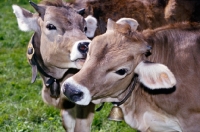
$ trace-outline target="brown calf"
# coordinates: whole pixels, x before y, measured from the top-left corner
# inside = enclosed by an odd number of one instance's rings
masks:
[[[30,41],[27,54],[29,61],[32,66],[33,74],[32,82],[34,82],[37,74],[37,70],[39,70],[41,77],[42,75],[43,83],[42,96],[44,101],[49,104],[61,109],[63,120],[63,124],[66,130],[70,132],[79,131],[90,131],[90,126],[93,118],[94,108],[94,103],[86,107],[77,106],[66,99],[62,99],[60,95],[60,87],[62,84],[62,80],[65,79],[78,71],[73,69],[71,73],[70,68],[75,68],[79,69],[82,67],[88,48],[87,48],[90,41],[87,37],[93,37],[97,25],[96,19],[90,16],[84,19],[80,14],[76,13],[79,12],[61,0],[56,1],[43,1],[43,3],[37,5],[36,3],[30,2],[37,12],[38,13],[32,13],[16,5],[12,6],[18,22],[19,28],[23,31],[34,31],[34,34]],[[81,115],[80,112],[85,113]]]
[[[163,27],[153,30],[147,30],[142,33],[131,31],[129,24],[118,24],[109,19],[106,33],[102,35],[95,37],[90,45],[88,55],[83,67],[79,72],[65,81],[61,88],[64,95],[74,102],[81,105],[86,105],[91,102],[119,102],[124,99],[131,90],[133,90],[130,97],[121,105],[126,123],[132,127],[144,132],[166,131],[195,132],[200,131],[200,104],[199,100],[200,92],[200,82],[199,84],[200,73],[199,69],[200,63],[200,24],[184,23],[180,23]],[[151,50],[152,55],[147,58],[145,57]]]

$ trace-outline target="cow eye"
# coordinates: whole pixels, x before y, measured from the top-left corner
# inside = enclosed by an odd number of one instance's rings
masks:
[[[84,27],[84,32],[88,31],[87,30],[87,27]]]
[[[120,69],[115,72],[116,73],[119,75],[125,75],[127,73],[127,69]]]
[[[52,24],[47,24],[46,28],[50,30],[56,30],[56,27]]]

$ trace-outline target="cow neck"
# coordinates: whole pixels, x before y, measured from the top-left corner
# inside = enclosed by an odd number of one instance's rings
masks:
[[[119,106],[121,105],[131,96],[132,92],[134,89],[138,81],[138,75],[136,74],[134,74],[134,76],[129,86],[127,86],[131,88],[127,88],[130,90],[128,92],[122,100],[118,102],[112,102],[114,105]]]
[[[41,66],[39,61],[37,60],[40,60],[36,53],[37,52],[39,51],[35,51],[36,47],[34,36],[35,38],[36,34],[35,32],[31,39],[28,46],[27,53],[28,60],[30,64],[32,67],[32,78],[31,83],[34,83],[36,79],[37,75],[37,69],[45,78],[49,78],[47,79],[43,79],[45,83],[45,86],[49,88],[50,88],[51,94],[54,95],[56,94],[56,98],[60,92],[59,87],[60,87],[59,82],[57,79],[45,72],[45,70],[41,67],[45,67],[43,66]]]
[[[139,75],[135,74],[129,86],[127,86],[131,88],[129,89],[128,87],[129,90],[127,95],[119,102],[113,102],[111,103],[117,106],[117,107],[121,105],[131,96],[132,92],[134,89],[138,81],[138,76]],[[99,112],[103,107],[105,103],[103,102],[95,111]]]

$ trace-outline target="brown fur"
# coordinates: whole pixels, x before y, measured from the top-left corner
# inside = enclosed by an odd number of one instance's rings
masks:
[[[89,1],[85,1],[86,4],[82,4],[82,7],[86,8],[86,15],[92,15],[97,18],[98,22],[98,29],[96,33],[98,35],[106,32],[106,25],[108,18],[110,18],[116,21],[121,18],[123,17],[127,17],[136,19],[139,23],[138,31],[139,30],[140,31],[149,28],[153,29],[167,24],[170,23],[180,22],[184,21],[199,22],[200,20],[200,1],[196,0],[142,0],[109,0],[111,1],[103,0]]]
[[[138,30],[142,30],[148,28],[153,28],[166,24],[166,22],[164,18],[164,8],[166,4],[167,3],[163,0],[155,0],[147,1],[149,0],[144,1],[134,0],[114,0],[110,1],[104,0],[98,0],[100,1],[88,2],[86,8],[87,14],[93,14],[93,16],[97,18],[99,26],[98,28],[100,32],[96,34],[101,34],[105,32],[106,31],[106,27],[107,19],[110,18],[116,21],[117,20],[123,17],[127,17],[136,19],[139,23],[139,25]]]
[[[65,7],[65,2],[64,4],[62,0],[55,0],[57,1],[53,0],[44,0],[39,3],[47,6],[63,7]]]
[[[189,23],[182,24],[176,24],[171,26],[158,29],[154,30],[150,35],[146,36],[146,40],[151,44],[153,48],[152,52],[152,56],[150,56],[148,60],[165,64],[171,69],[175,76],[177,80],[176,91],[171,94],[167,95],[162,95],[152,96],[152,101],[157,105],[157,109],[161,109],[161,111],[165,112],[178,118],[181,124],[183,131],[198,131],[200,128],[200,126],[196,123],[200,121],[200,104],[198,100],[199,95],[200,91],[199,87],[200,87],[198,78],[200,77],[199,69],[200,63],[200,54],[199,50],[200,44],[200,24],[194,23],[195,24]]]
[[[200,21],[200,14],[199,16],[200,10],[200,1],[196,0],[169,0],[169,1],[165,9],[165,17],[167,21],[171,23],[175,22],[186,21],[191,21],[196,22]]]

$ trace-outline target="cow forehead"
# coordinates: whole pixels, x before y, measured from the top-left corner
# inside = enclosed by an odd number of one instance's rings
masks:
[[[103,55],[109,52],[113,51],[117,51],[121,49],[125,49],[125,44],[124,45],[121,43],[125,43],[124,41],[125,38],[121,35],[116,33],[112,34],[107,34],[106,32],[106,34],[95,37],[90,46],[90,48],[89,53],[91,50],[91,54],[101,54]]]
[[[58,22],[58,24],[59,24],[63,23],[61,24],[72,25],[81,23],[85,22],[84,21],[83,17],[79,15],[79,14],[75,12],[75,10],[71,8],[57,7],[51,6],[47,6],[45,14],[45,20],[52,20]]]
[[[98,58],[100,60],[103,58],[107,57],[108,58],[116,58],[118,59],[122,57],[123,59],[126,55],[127,57],[133,55],[142,51],[143,53],[143,49],[146,47],[146,43],[143,40],[139,41],[137,39],[137,41],[130,39],[119,33],[113,32],[111,33],[106,33],[103,35],[102,35],[95,37],[90,46],[89,51],[89,56],[94,56]]]

